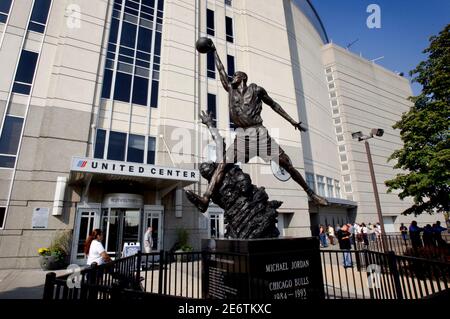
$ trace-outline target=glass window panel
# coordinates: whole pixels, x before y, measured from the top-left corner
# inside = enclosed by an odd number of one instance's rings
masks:
[[[136,75],[148,78],[149,74],[149,69],[138,67],[135,68],[135,73]]]
[[[105,71],[103,81],[102,94],[102,98],[110,98],[111,88],[113,71],[109,69],[105,69]]]
[[[133,15],[138,16],[138,10],[136,10],[132,8],[126,6],[125,9],[125,13],[127,13]]]
[[[4,223],[6,211],[6,208],[4,207],[0,207],[0,228],[3,228],[4,227]]]
[[[133,72],[133,68],[132,64],[119,62],[118,65],[118,70],[123,72],[131,74]]]
[[[0,156],[0,167],[9,168],[14,168],[15,160],[16,157],[14,156]]]
[[[31,90],[31,85],[25,84],[14,83],[12,91],[16,93],[22,94],[29,95]]]
[[[214,21],[214,11],[207,9],[207,34],[214,36],[215,35],[214,28],[215,30]]]
[[[38,57],[38,53],[25,50],[22,50],[21,56],[19,62],[15,78],[15,81],[20,82],[27,83],[31,84],[32,82],[36,67]]]
[[[139,50],[150,53],[151,49],[152,35],[152,31],[148,29],[140,27],[139,29],[138,42],[138,47],[137,45],[138,50]]]
[[[117,72],[116,77],[114,95],[114,99],[120,101],[129,102],[130,98],[131,86],[131,80],[132,76],[130,74],[120,73],[122,72]]]
[[[313,174],[311,173],[306,173],[306,181],[308,185],[311,189],[315,191],[315,179]]]
[[[0,23],[6,23],[7,19],[7,15],[2,13],[0,13]]]
[[[162,11],[164,8],[164,0],[158,0],[158,2],[157,9]]]
[[[150,14],[153,14],[154,10],[154,8],[149,6],[143,5],[142,4],[141,11],[141,15],[142,13],[142,12]]]
[[[1,135],[0,140],[0,153],[4,154],[8,154],[15,155],[17,154],[18,147],[22,131],[23,119],[18,117],[6,116]]]
[[[136,55],[137,58],[147,61],[150,61],[150,54],[148,54],[138,51]]]
[[[150,106],[153,107],[157,108],[158,106],[158,98],[159,82],[157,81],[152,81],[152,87],[151,102]]]
[[[143,136],[130,134],[129,137],[128,145],[127,160],[128,162],[143,163],[144,159],[145,143],[145,137]]]
[[[161,34],[160,32],[156,32],[155,37],[155,43],[154,54],[160,56],[161,50]]]
[[[208,99],[207,108],[208,114],[211,113],[213,119],[214,127],[217,127],[217,121],[216,102],[216,95],[208,93]]]
[[[149,136],[148,139],[147,158],[147,164],[154,164],[155,162],[156,143],[156,141],[155,137],[153,137]]]
[[[150,63],[145,61],[140,60],[136,60],[136,65],[143,67],[147,69],[151,68],[150,67]],[[148,75],[148,70],[147,72],[147,77]],[[155,67],[154,65],[154,69],[156,69]]]
[[[7,14],[9,14],[10,9],[12,1],[13,0],[0,0],[0,12]]]
[[[207,55],[207,76],[211,78],[215,78],[215,57],[213,52],[208,52]]]
[[[126,1],[125,5],[129,7],[133,8],[137,10],[139,10],[139,3],[134,2],[129,0],[126,0]]]
[[[133,92],[133,97],[132,101],[133,103],[145,106],[147,105],[148,92],[149,80],[141,77],[136,76],[134,77]]]
[[[227,56],[227,68],[228,74],[231,78],[234,75],[235,71],[235,63],[234,56],[228,55]]]
[[[108,148],[108,154],[107,159],[112,160],[124,161],[125,157],[125,150],[126,140],[127,134],[118,132],[110,131],[109,141]]]
[[[155,6],[155,0],[142,0],[142,4],[148,6],[152,7],[153,9]]]
[[[120,44],[128,47],[133,48],[135,47],[137,26],[133,24],[127,22],[123,22],[122,25],[121,41]]]
[[[152,29],[153,27],[152,17],[150,16],[149,16],[145,18],[141,17],[140,22],[140,26],[146,27],[147,28]],[[149,19],[146,19],[147,18]]]
[[[124,55],[130,57],[134,57],[134,53],[135,51],[133,49],[127,48],[121,46],[119,50],[119,54]]]
[[[135,24],[139,23],[138,22],[138,17],[135,15],[130,14],[128,13],[124,13],[124,19],[122,20]]]
[[[28,26],[28,29],[32,31],[40,33],[44,33],[45,29],[45,25],[40,24],[32,22],[30,22]]]
[[[106,135],[106,131],[102,129],[97,129],[95,145],[94,154],[94,158],[104,159],[104,152]]]
[[[232,42],[234,41],[233,36],[233,25],[232,18],[228,17],[226,17],[226,37],[228,42]]]
[[[46,24],[48,16],[51,0],[36,0],[33,7],[31,17],[31,21],[40,23],[45,24]]]

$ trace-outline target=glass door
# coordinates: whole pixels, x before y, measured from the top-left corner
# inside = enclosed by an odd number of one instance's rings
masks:
[[[224,236],[224,216],[222,211],[215,211],[212,210],[208,211],[208,217],[209,221],[208,226],[208,230],[209,238],[223,238]]]
[[[73,263],[81,264],[85,264],[86,260],[84,253],[84,245],[87,238],[95,228],[99,228],[100,210],[99,208],[79,207],[77,210],[76,220],[75,223],[73,240],[72,253],[71,259]]]
[[[102,214],[101,223],[102,229],[104,233],[104,245],[107,252],[111,257],[120,257],[125,243],[133,242],[134,243],[139,242],[140,222],[141,211],[139,210],[109,208],[103,210]]]
[[[163,224],[162,219],[163,213],[163,209],[156,206],[151,208],[146,207],[145,212],[145,217],[143,234],[150,226],[152,229],[152,243],[151,252],[157,252],[163,249],[163,239],[162,226]]]

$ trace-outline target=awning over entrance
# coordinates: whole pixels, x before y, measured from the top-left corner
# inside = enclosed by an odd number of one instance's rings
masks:
[[[88,158],[80,157],[73,157],[71,165],[71,172],[69,180],[69,185],[85,185],[92,182],[107,182],[111,181],[118,182],[135,182],[146,185],[146,189],[153,190],[161,190],[176,184],[182,187],[198,182],[200,175],[198,170],[190,170],[172,167],[167,167],[144,164]]]
[[[348,200],[339,198],[326,198],[328,202],[331,207],[336,207],[351,208],[355,208],[357,207],[357,203],[353,201]]]

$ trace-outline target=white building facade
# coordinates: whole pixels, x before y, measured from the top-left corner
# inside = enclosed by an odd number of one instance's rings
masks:
[[[263,87],[292,117],[305,123],[310,130],[302,135],[269,108],[262,110],[264,122],[312,187],[331,202],[329,207],[319,208],[312,205],[303,191],[291,180],[285,181],[269,164],[257,159],[241,166],[258,186],[264,186],[272,199],[283,201],[277,224],[283,236],[309,236],[319,223],[335,224],[351,221],[378,222],[363,145],[351,140],[351,132],[379,127],[387,131],[384,138],[372,141],[375,168],[385,221],[393,231],[398,229],[397,223],[411,220],[397,216],[411,202],[401,202],[395,194],[387,194],[383,182],[395,174],[386,158],[401,145],[398,133],[392,130],[392,125],[409,106],[405,99],[411,94],[408,82],[395,74],[328,43],[328,38],[317,14],[308,1],[213,0],[33,0],[0,1],[0,111],[2,116],[0,142],[0,268],[34,267],[38,265],[37,248],[48,245],[57,231],[68,230],[73,234],[72,262],[84,263],[83,242],[91,229],[100,228],[105,232],[105,247],[110,254],[117,257],[126,242],[141,242],[147,226],[153,228],[153,251],[172,249],[180,229],[188,230],[190,244],[198,249],[202,238],[224,236],[223,210],[213,205],[203,215],[184,198],[183,188],[202,193],[207,185],[198,172],[199,162],[215,159],[213,142],[199,120],[200,111],[209,111],[214,115],[218,129],[225,136],[233,135],[227,105],[227,93],[222,89],[212,56],[197,54],[194,41],[203,35],[212,38],[229,75],[240,69],[249,75],[249,80]],[[438,216],[424,217],[422,221],[433,222]]]

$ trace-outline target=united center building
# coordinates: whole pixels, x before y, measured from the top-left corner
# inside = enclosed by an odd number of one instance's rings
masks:
[[[284,202],[279,211],[278,226],[283,236],[309,236],[318,224],[335,224],[352,221],[378,222],[364,146],[351,138],[351,133],[378,127],[385,130],[384,137],[370,140],[386,230],[395,231],[400,223],[411,220],[398,214],[411,203],[400,201],[396,194],[387,194],[383,181],[394,176],[393,163],[386,162],[389,155],[401,146],[399,134],[391,127],[410,106],[405,98],[412,94],[407,80],[330,42],[321,21],[309,1],[211,0],[78,0],[68,1],[34,0],[8,0],[0,2],[0,110],[2,117],[0,133],[0,268],[34,267],[38,265],[37,248],[48,245],[59,230],[69,230],[73,233],[72,262],[84,263],[83,242],[93,228],[104,229],[106,250],[117,257],[126,242],[140,242],[148,225],[153,227],[153,250],[170,250],[177,240],[177,232],[182,229],[188,230],[190,244],[199,249],[201,238],[220,237],[224,234],[223,210],[213,204],[204,215],[187,201],[182,189],[203,193],[207,185],[198,172],[199,162],[214,159],[214,143],[200,121],[201,110],[212,112],[217,127],[224,136],[232,135],[226,92],[222,88],[212,55],[199,55],[195,49],[195,41],[203,35],[213,39],[229,75],[238,70],[246,71],[250,81],[263,87],[290,115],[306,124],[309,130],[301,134],[268,107],[262,113],[265,126],[276,129],[273,134],[312,187],[331,202],[328,207],[315,207],[297,184],[274,165],[256,158],[241,167],[252,176],[254,185],[265,186],[271,198]],[[434,222],[437,216],[423,216],[419,222]]]

